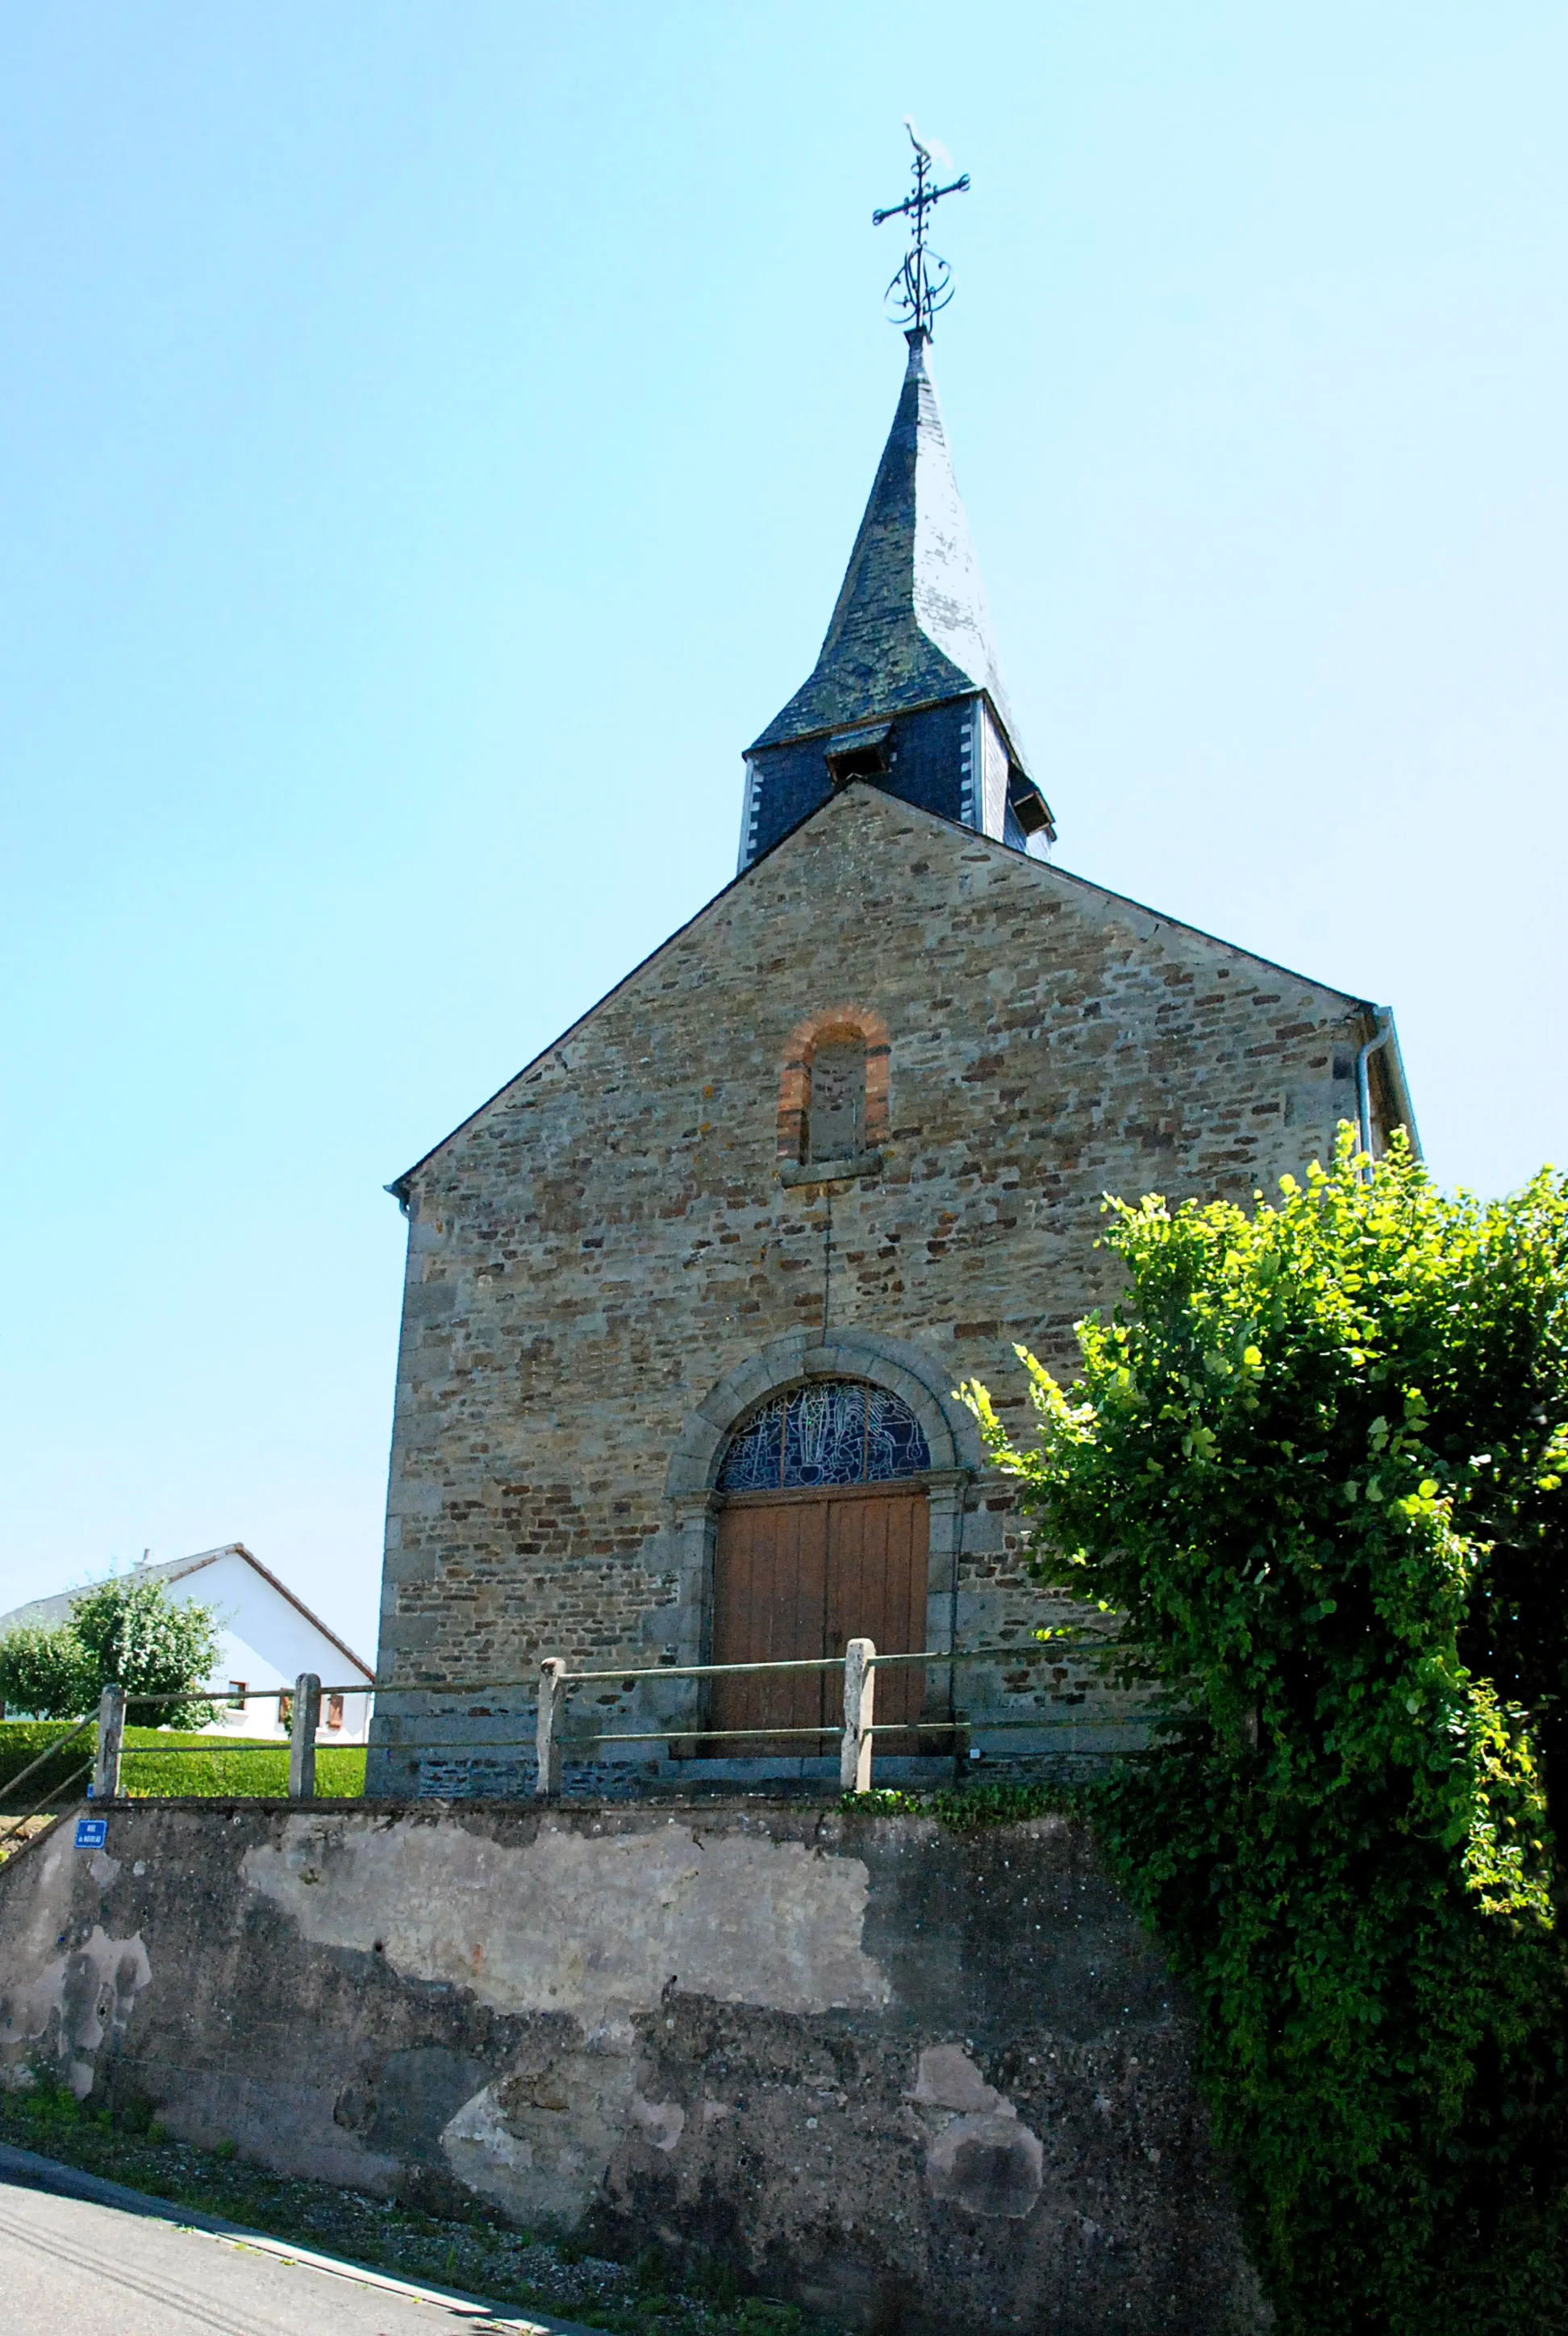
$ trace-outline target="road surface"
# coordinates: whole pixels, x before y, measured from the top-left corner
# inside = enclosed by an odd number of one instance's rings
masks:
[[[5,2151],[10,2166],[0,2166],[0,2331],[15,2336],[511,2336],[567,2331],[568,2322],[488,2312],[484,2306],[308,2256],[303,2261],[281,2242],[223,2234],[188,2226],[177,2206],[103,2203],[116,2188],[66,2171],[24,2169],[26,2182],[45,2178],[90,2195],[64,2195],[18,2181],[16,2163],[28,2154]]]

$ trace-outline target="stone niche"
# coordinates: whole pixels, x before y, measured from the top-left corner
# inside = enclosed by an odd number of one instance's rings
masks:
[[[959,1836],[930,1821],[764,1804],[561,1807],[380,1803],[292,1809],[277,1804],[112,1806],[103,1851],[77,1852],[69,1819],[0,1872],[0,2080],[15,2085],[55,2070],[82,2097],[146,2099],[174,2134],[208,2146],[225,2139],[274,2169],[445,2208],[481,2196],[521,2224],[570,2232],[621,2256],[648,2245],[728,2263],[745,2284],[861,2330],[1242,2336],[1269,2324],[1193,2093],[1190,2018],[1081,1830],[1055,1816]]]

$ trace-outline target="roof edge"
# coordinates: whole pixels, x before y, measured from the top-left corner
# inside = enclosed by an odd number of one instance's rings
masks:
[[[408,1210],[411,1180],[446,1146],[459,1137],[514,1085],[557,1050],[666,951],[673,947],[805,827],[861,789],[976,846],[1003,852],[1048,879],[1066,883],[1187,933],[1277,974],[1345,1001],[1349,1007],[1376,1013],[1360,993],[1329,983],[1102,884],[904,799],[862,778],[852,778],[803,814],[553,1038],[507,1078],[407,1169],[383,1188]],[[1401,1064],[1400,1088],[1408,1101]],[[1413,1113],[1405,1121],[1414,1134]]]
[[[1360,999],[1359,1006],[1367,1022],[1367,1040],[1374,1040],[1380,1032],[1386,1033],[1387,1043],[1372,1059],[1378,1062],[1386,1078],[1396,1124],[1403,1127],[1408,1138],[1412,1153],[1417,1161],[1424,1158],[1392,1007]]]
[[[826,805],[817,804],[755,861],[741,870],[650,951],[505,1080],[403,1173],[383,1187],[407,1212],[410,1182],[424,1165],[479,1119],[504,1094],[570,1039],[578,1030],[641,973],[696,925],[782,844]]]
[[[231,1543],[207,1554],[208,1560],[228,1554],[239,1554],[342,1654],[363,1676],[367,1684],[375,1686],[375,1670],[355,1653],[353,1650],[277,1576],[241,1543]]]
[[[230,1542],[182,1558],[131,1567],[126,1573],[103,1577],[110,1581],[131,1581],[140,1573],[164,1582],[181,1581],[229,1555],[241,1558],[361,1673],[368,1686],[375,1683],[375,1672],[343,1640],[241,1542]],[[24,1601],[15,1612],[59,1600],[72,1600],[100,1585],[89,1582],[79,1590],[68,1588]]]
[[[770,738],[766,729],[741,752],[743,760],[827,738],[844,732],[897,721],[978,697],[984,700],[1006,743],[1013,764],[1043,795],[1014,731],[1010,716],[999,704],[990,686],[964,676],[965,686],[904,705],[857,715],[850,719],[818,724],[783,738]]]

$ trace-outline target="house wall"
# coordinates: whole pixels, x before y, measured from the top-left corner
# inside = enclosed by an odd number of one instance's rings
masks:
[[[948,2336],[1050,2328],[1057,2336],[1248,2336],[1268,2325],[1194,2094],[1189,2014],[1079,1829],[1057,1817],[958,1836],[925,1820],[808,1813],[755,1801],[696,1809],[379,1806],[113,1803],[103,1850],[75,1850],[72,1819],[0,1870],[0,2082],[64,2081],[94,2104],[147,2104],[178,2138],[235,2145],[260,2165],[448,2212],[482,2199],[525,2226],[563,2227],[628,2258],[648,2245],[729,2263],[745,2282],[857,2328]]]
[[[243,1679],[253,1694],[243,1709],[225,1709],[205,1732],[258,1737],[287,1736],[278,1723],[277,1701],[259,1701],[258,1691],[269,1688],[292,1688],[298,1675],[312,1671],[326,1685],[343,1685],[358,1674],[336,1645],[237,1553],[225,1553],[200,1570],[171,1583],[169,1595],[176,1602],[198,1601],[214,1609],[220,1621],[220,1647],[207,1684],[221,1696],[233,1679]],[[323,1713],[321,1737],[323,1743],[358,1744],[367,1740],[372,1697],[362,1695],[346,1698],[342,1730],[329,1730]]]
[[[231,1681],[243,1680],[248,1691],[244,1708],[224,1708],[202,1733],[286,1739],[288,1730],[279,1726],[278,1702],[260,1700],[261,1689],[292,1689],[298,1675],[313,1672],[328,1687],[363,1679],[365,1691],[345,1698],[342,1728],[331,1729],[328,1710],[323,1713],[324,1741],[340,1744],[363,1744],[368,1733],[374,1686],[359,1662],[348,1655],[253,1562],[239,1544],[146,1568],[145,1579],[159,1585],[173,1604],[198,1603],[212,1611],[217,1623],[218,1654],[201,1686],[219,1698],[227,1698]],[[56,1628],[69,1621],[73,1591],[30,1602],[0,1619],[0,1630],[23,1626]]]
[[[1110,1260],[1097,1247],[1104,1193],[1251,1197],[1329,1148],[1338,1119],[1354,1114],[1353,1051],[1366,1032],[1355,1002],[865,787],[852,784],[704,912],[419,1168],[409,1182],[410,1240],[392,1456],[373,1791],[527,1789],[528,1683],[549,1653],[588,1667],[691,1662],[704,1654],[712,1502],[671,1467],[712,1415],[713,1390],[853,1365],[881,1342],[946,1411],[955,1463],[933,1487],[932,1630],[955,1625],[960,1644],[1017,1647],[1018,1659],[954,1675],[984,1763],[1101,1755],[1126,1741],[1132,1711],[1077,1666],[1023,1660],[1042,1615],[1006,1484],[987,1472],[950,1389],[977,1375],[1020,1428],[1027,1419],[1015,1341],[1070,1375],[1076,1319],[1115,1294]],[[890,1115],[880,1176],[834,1187],[780,1185],[776,1114],[791,1037],[809,1017],[848,1003],[879,1017],[889,1031]],[[693,1708],[675,1682],[625,1692],[609,1681],[578,1719],[651,1726]],[[520,1682],[488,1699],[459,1685]]]

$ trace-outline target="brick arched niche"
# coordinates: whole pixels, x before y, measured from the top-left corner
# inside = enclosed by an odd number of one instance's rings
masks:
[[[776,1125],[776,1145],[781,1173],[785,1182],[808,1181],[810,1169],[827,1167],[849,1176],[876,1172],[889,1122],[891,1045],[886,1021],[874,1008],[843,1002],[814,1013],[797,1025],[786,1045],[781,1074]]]
[[[911,1343],[869,1332],[845,1330],[815,1346],[803,1334],[778,1339],[719,1380],[686,1420],[671,1456],[667,1481],[679,1553],[678,1621],[669,1634],[687,1662],[709,1660],[714,1559],[722,1497],[716,1488],[719,1469],[732,1433],[742,1420],[772,1395],[818,1379],[862,1379],[899,1396],[919,1419],[931,1459],[922,1479],[929,1501],[930,1532],[926,1645],[945,1653],[953,1643],[967,1487],[984,1462],[974,1418],[951,1397],[950,1378],[935,1358]],[[928,1701],[946,1701],[950,1681],[947,1668],[929,1684]]]

